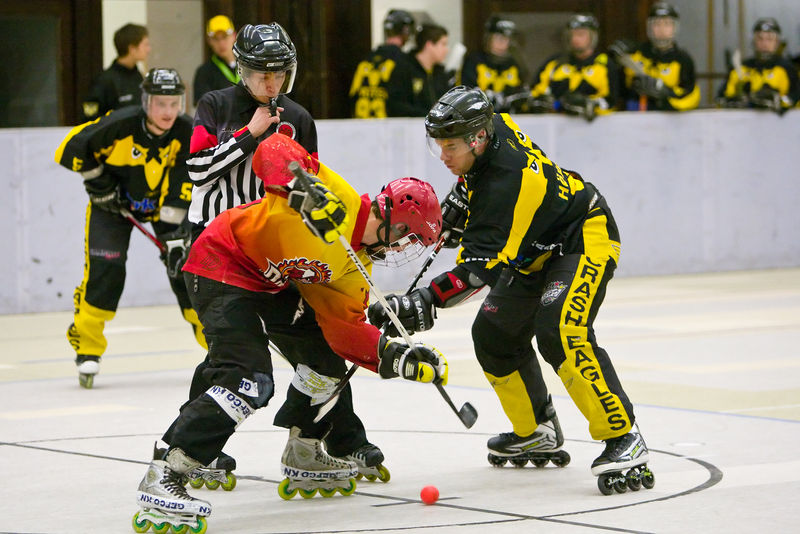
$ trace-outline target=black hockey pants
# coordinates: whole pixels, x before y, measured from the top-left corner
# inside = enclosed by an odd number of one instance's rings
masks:
[[[184,450],[188,455],[206,465],[216,458],[238,425],[256,409],[266,406],[274,392],[273,369],[268,345],[270,338],[295,368],[302,363],[324,377],[341,378],[346,374],[346,362],[329,348],[317,323],[312,309],[304,303],[298,291],[292,286],[276,294],[249,291],[189,273],[183,273],[192,303],[204,327],[209,349],[207,357],[195,370],[189,399],[163,437],[166,443]],[[330,455],[346,455],[367,442],[363,423],[353,412],[350,384],[343,389],[336,405],[321,422],[313,423],[318,408],[311,405],[311,398],[290,385],[286,401],[276,413],[275,425],[287,428],[298,426],[305,436],[321,439],[329,431],[326,441]]]

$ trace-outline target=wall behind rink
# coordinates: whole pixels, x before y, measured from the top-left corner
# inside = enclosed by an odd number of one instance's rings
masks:
[[[617,276],[650,275],[800,266],[800,189],[796,152],[800,146],[800,112],[792,111],[781,117],[766,112],[709,110],[680,114],[658,113],[619,113],[587,123],[581,119],[558,116],[517,116],[517,122],[551,158],[565,168],[577,170],[605,194],[622,233],[622,256]],[[70,310],[73,289],[82,278],[84,213],[87,200],[80,176],[56,165],[52,153],[69,130],[65,128],[0,129],[0,159],[5,167],[0,182],[4,194],[0,198],[3,260],[0,264],[0,314]],[[380,121],[332,120],[318,122],[321,159],[349,180],[360,192],[375,195],[388,180],[409,175],[430,180],[441,199],[455,179],[427,150],[422,119],[389,119]],[[156,247],[134,229],[127,267],[128,275],[121,307],[174,303]],[[421,266],[422,258],[400,269],[374,268],[375,282],[386,291],[405,289]],[[434,276],[452,264],[455,251],[443,251],[426,274]]]

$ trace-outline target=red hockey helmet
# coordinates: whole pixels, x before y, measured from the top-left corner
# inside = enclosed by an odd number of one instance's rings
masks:
[[[440,205],[433,187],[428,183],[413,177],[405,177],[393,181],[386,185],[375,198],[386,227],[386,236],[384,240],[387,246],[398,239],[413,234],[426,246],[434,244],[438,239],[442,229],[442,218]],[[394,234],[390,239],[388,234],[390,229],[401,235]]]

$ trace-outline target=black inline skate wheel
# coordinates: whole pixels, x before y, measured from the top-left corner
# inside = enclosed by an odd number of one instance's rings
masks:
[[[503,457],[497,456],[493,454],[489,453],[488,456],[488,460],[491,465],[495,467],[503,467],[507,463],[507,459]]]
[[[570,455],[565,451],[558,451],[555,456],[553,456],[550,460],[552,464],[558,467],[565,467],[570,463],[571,459]]]
[[[628,488],[632,491],[639,491],[642,486],[642,481],[639,477],[637,473],[633,472],[629,472],[629,473],[626,477],[627,484]]]
[[[526,458],[511,458],[510,461],[513,466],[517,468],[523,468],[528,463],[528,459]]]
[[[620,480],[616,480],[613,484],[614,489],[616,492],[621,494],[626,492],[628,488],[625,478]]]
[[[534,466],[538,468],[542,468],[545,467],[549,460],[546,458],[535,458],[530,461],[534,464]]]
[[[642,486],[646,489],[652,489],[655,484],[655,478],[653,473],[648,470],[641,478],[641,482]]]
[[[600,474],[597,481],[598,488],[602,494],[607,496],[613,494],[614,490],[613,485],[608,474]]]

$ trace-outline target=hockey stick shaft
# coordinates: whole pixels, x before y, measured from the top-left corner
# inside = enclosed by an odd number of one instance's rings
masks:
[[[450,231],[448,230],[443,232],[432,251],[426,260],[418,273],[411,283],[405,294],[409,294],[414,289],[421,278],[433,262],[440,251]]]
[[[166,246],[154,235],[150,232],[132,215],[130,211],[124,208],[120,208],[120,214],[130,222],[134,226],[139,230],[151,241],[157,246],[162,253],[166,251]]]

